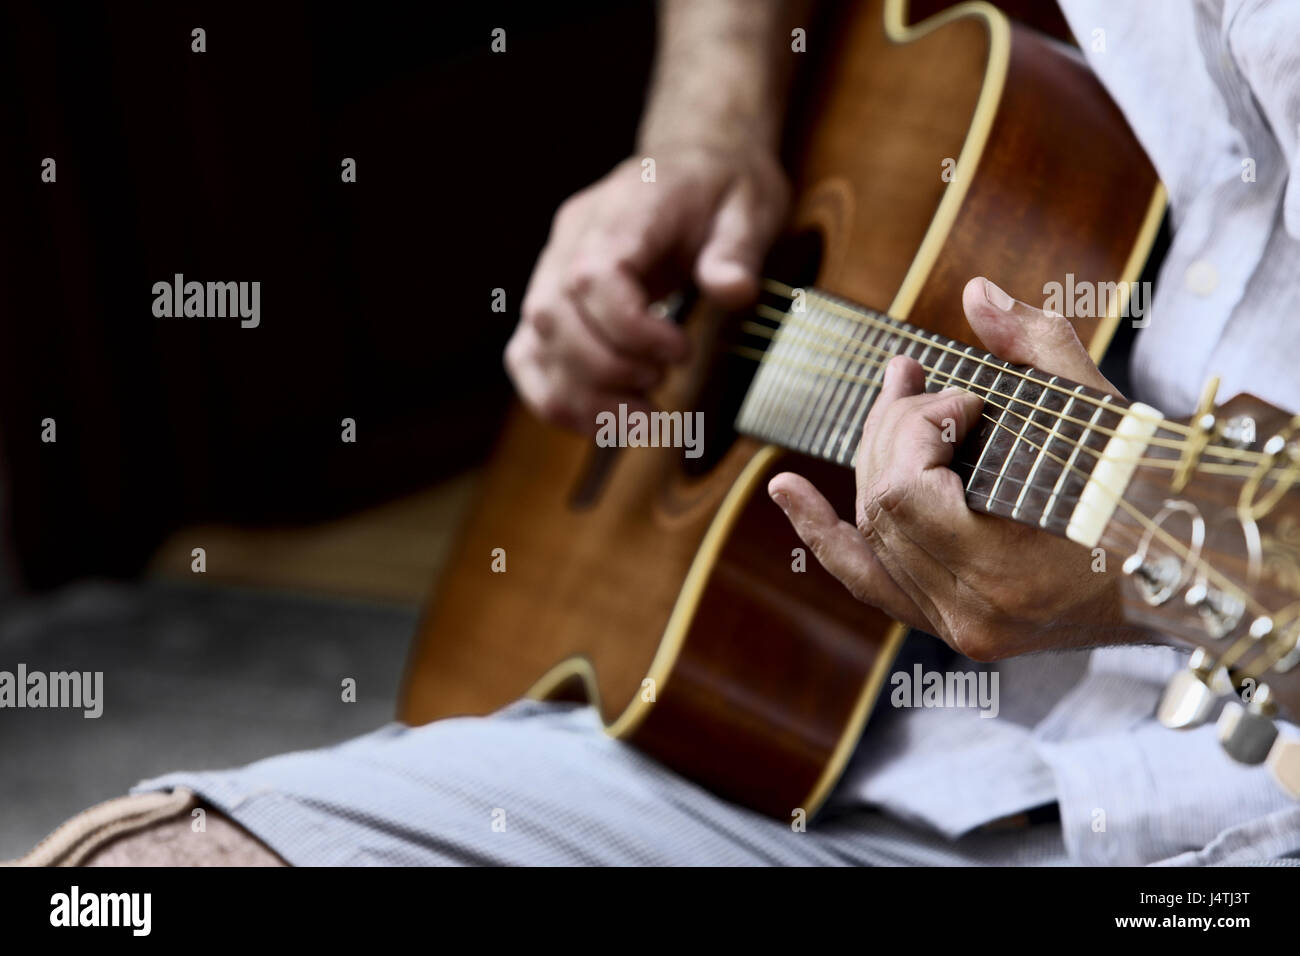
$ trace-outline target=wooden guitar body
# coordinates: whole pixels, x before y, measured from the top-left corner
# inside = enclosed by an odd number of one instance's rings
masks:
[[[736,397],[717,387],[722,319],[701,306],[686,320],[695,356],[654,395],[660,408],[703,410],[713,453],[707,471],[692,474],[680,448],[627,448],[602,453],[588,440],[540,425],[520,409],[512,415],[459,544],[416,639],[399,716],[410,723],[492,711],[524,695],[585,697],[597,705],[610,731],[715,792],[785,820],[798,808],[814,814],[843,770],[903,637],[903,627],[850,597],[808,554],[803,572],[794,551],[802,546],[763,489],[777,470],[795,469],[812,477],[849,517],[853,508],[852,473],[730,433]],[[1048,281],[1136,281],[1163,211],[1163,190],[1122,118],[1076,53],[1010,21],[987,3],[965,3],[913,25],[902,0],[856,4],[822,53],[819,90],[803,107],[791,161],[797,196],[790,231],[817,235],[821,254],[808,283],[964,342],[976,341],[961,312],[960,291],[971,275],[986,274],[1017,298],[1041,302]],[[1079,336],[1099,355],[1119,319],[1078,319]]]

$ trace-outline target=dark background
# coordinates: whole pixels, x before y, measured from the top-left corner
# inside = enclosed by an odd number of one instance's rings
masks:
[[[319,520],[420,487],[482,456],[490,446],[509,391],[499,358],[555,206],[630,152],[653,48],[654,8],[649,2],[373,5],[121,3],[42,4],[19,1],[0,9],[0,206],[0,439],[9,563],[23,586],[43,590],[84,575],[131,576],[170,530],[198,520],[250,523]],[[156,319],[151,286],[179,272],[196,281],[262,281],[261,327],[244,330],[236,319]],[[357,183],[340,182],[342,157],[357,159]],[[344,416],[357,420],[357,444],[339,441]],[[191,29],[207,30],[207,53],[191,53]],[[494,27],[507,29],[507,52],[489,51]],[[57,160],[57,184],[41,183],[41,161]],[[42,444],[40,421],[57,421],[57,443]],[[505,288],[508,311],[491,312],[492,289]]]

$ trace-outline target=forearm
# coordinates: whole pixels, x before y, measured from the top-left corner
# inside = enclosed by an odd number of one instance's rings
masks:
[[[776,148],[797,54],[791,49],[791,30],[805,24],[812,0],[662,0],[655,71],[638,139],[638,150],[647,152],[667,146],[688,145],[723,149]]]

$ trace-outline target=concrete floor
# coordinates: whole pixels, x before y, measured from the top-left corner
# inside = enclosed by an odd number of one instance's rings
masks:
[[[136,585],[86,583],[38,598],[6,598],[0,611],[0,670],[14,671],[20,661],[31,671],[103,671],[104,712],[99,719],[85,719],[80,711],[0,709],[0,860],[20,855],[69,816],[97,802],[123,793],[136,781],[165,771],[238,765],[271,754],[323,745],[374,729],[392,718],[399,681],[418,612],[411,606],[155,580]],[[341,701],[341,681],[356,679],[357,702]]]

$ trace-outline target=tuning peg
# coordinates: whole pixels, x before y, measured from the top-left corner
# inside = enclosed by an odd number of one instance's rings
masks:
[[[1157,708],[1156,717],[1162,725],[1171,729],[1187,729],[1201,725],[1208,719],[1219,696],[1233,689],[1224,668],[1215,668],[1213,659],[1201,648],[1189,657],[1188,668],[1177,673],[1171,678]]]
[[[1250,415],[1238,414],[1229,418],[1220,425],[1218,431],[1219,435],[1225,444],[1241,449],[1249,448],[1256,442],[1256,422]]]
[[[1244,705],[1236,701],[1225,703],[1217,724],[1218,738],[1225,751],[1236,761],[1246,764],[1259,764],[1265,761],[1278,736],[1277,728],[1271,717],[1277,711],[1267,685],[1259,685],[1248,704]]]
[[[1293,669],[1300,663],[1300,618],[1290,624],[1284,632],[1282,639],[1286,642],[1287,650],[1273,665],[1273,670],[1283,674]]]
[[[1225,637],[1235,629],[1244,615],[1246,605],[1235,596],[1210,587],[1203,580],[1199,580],[1187,590],[1184,600],[1198,612],[1209,636],[1217,640]]]
[[[1267,757],[1267,765],[1274,779],[1285,793],[1294,799],[1300,800],[1300,738],[1278,736]]]

